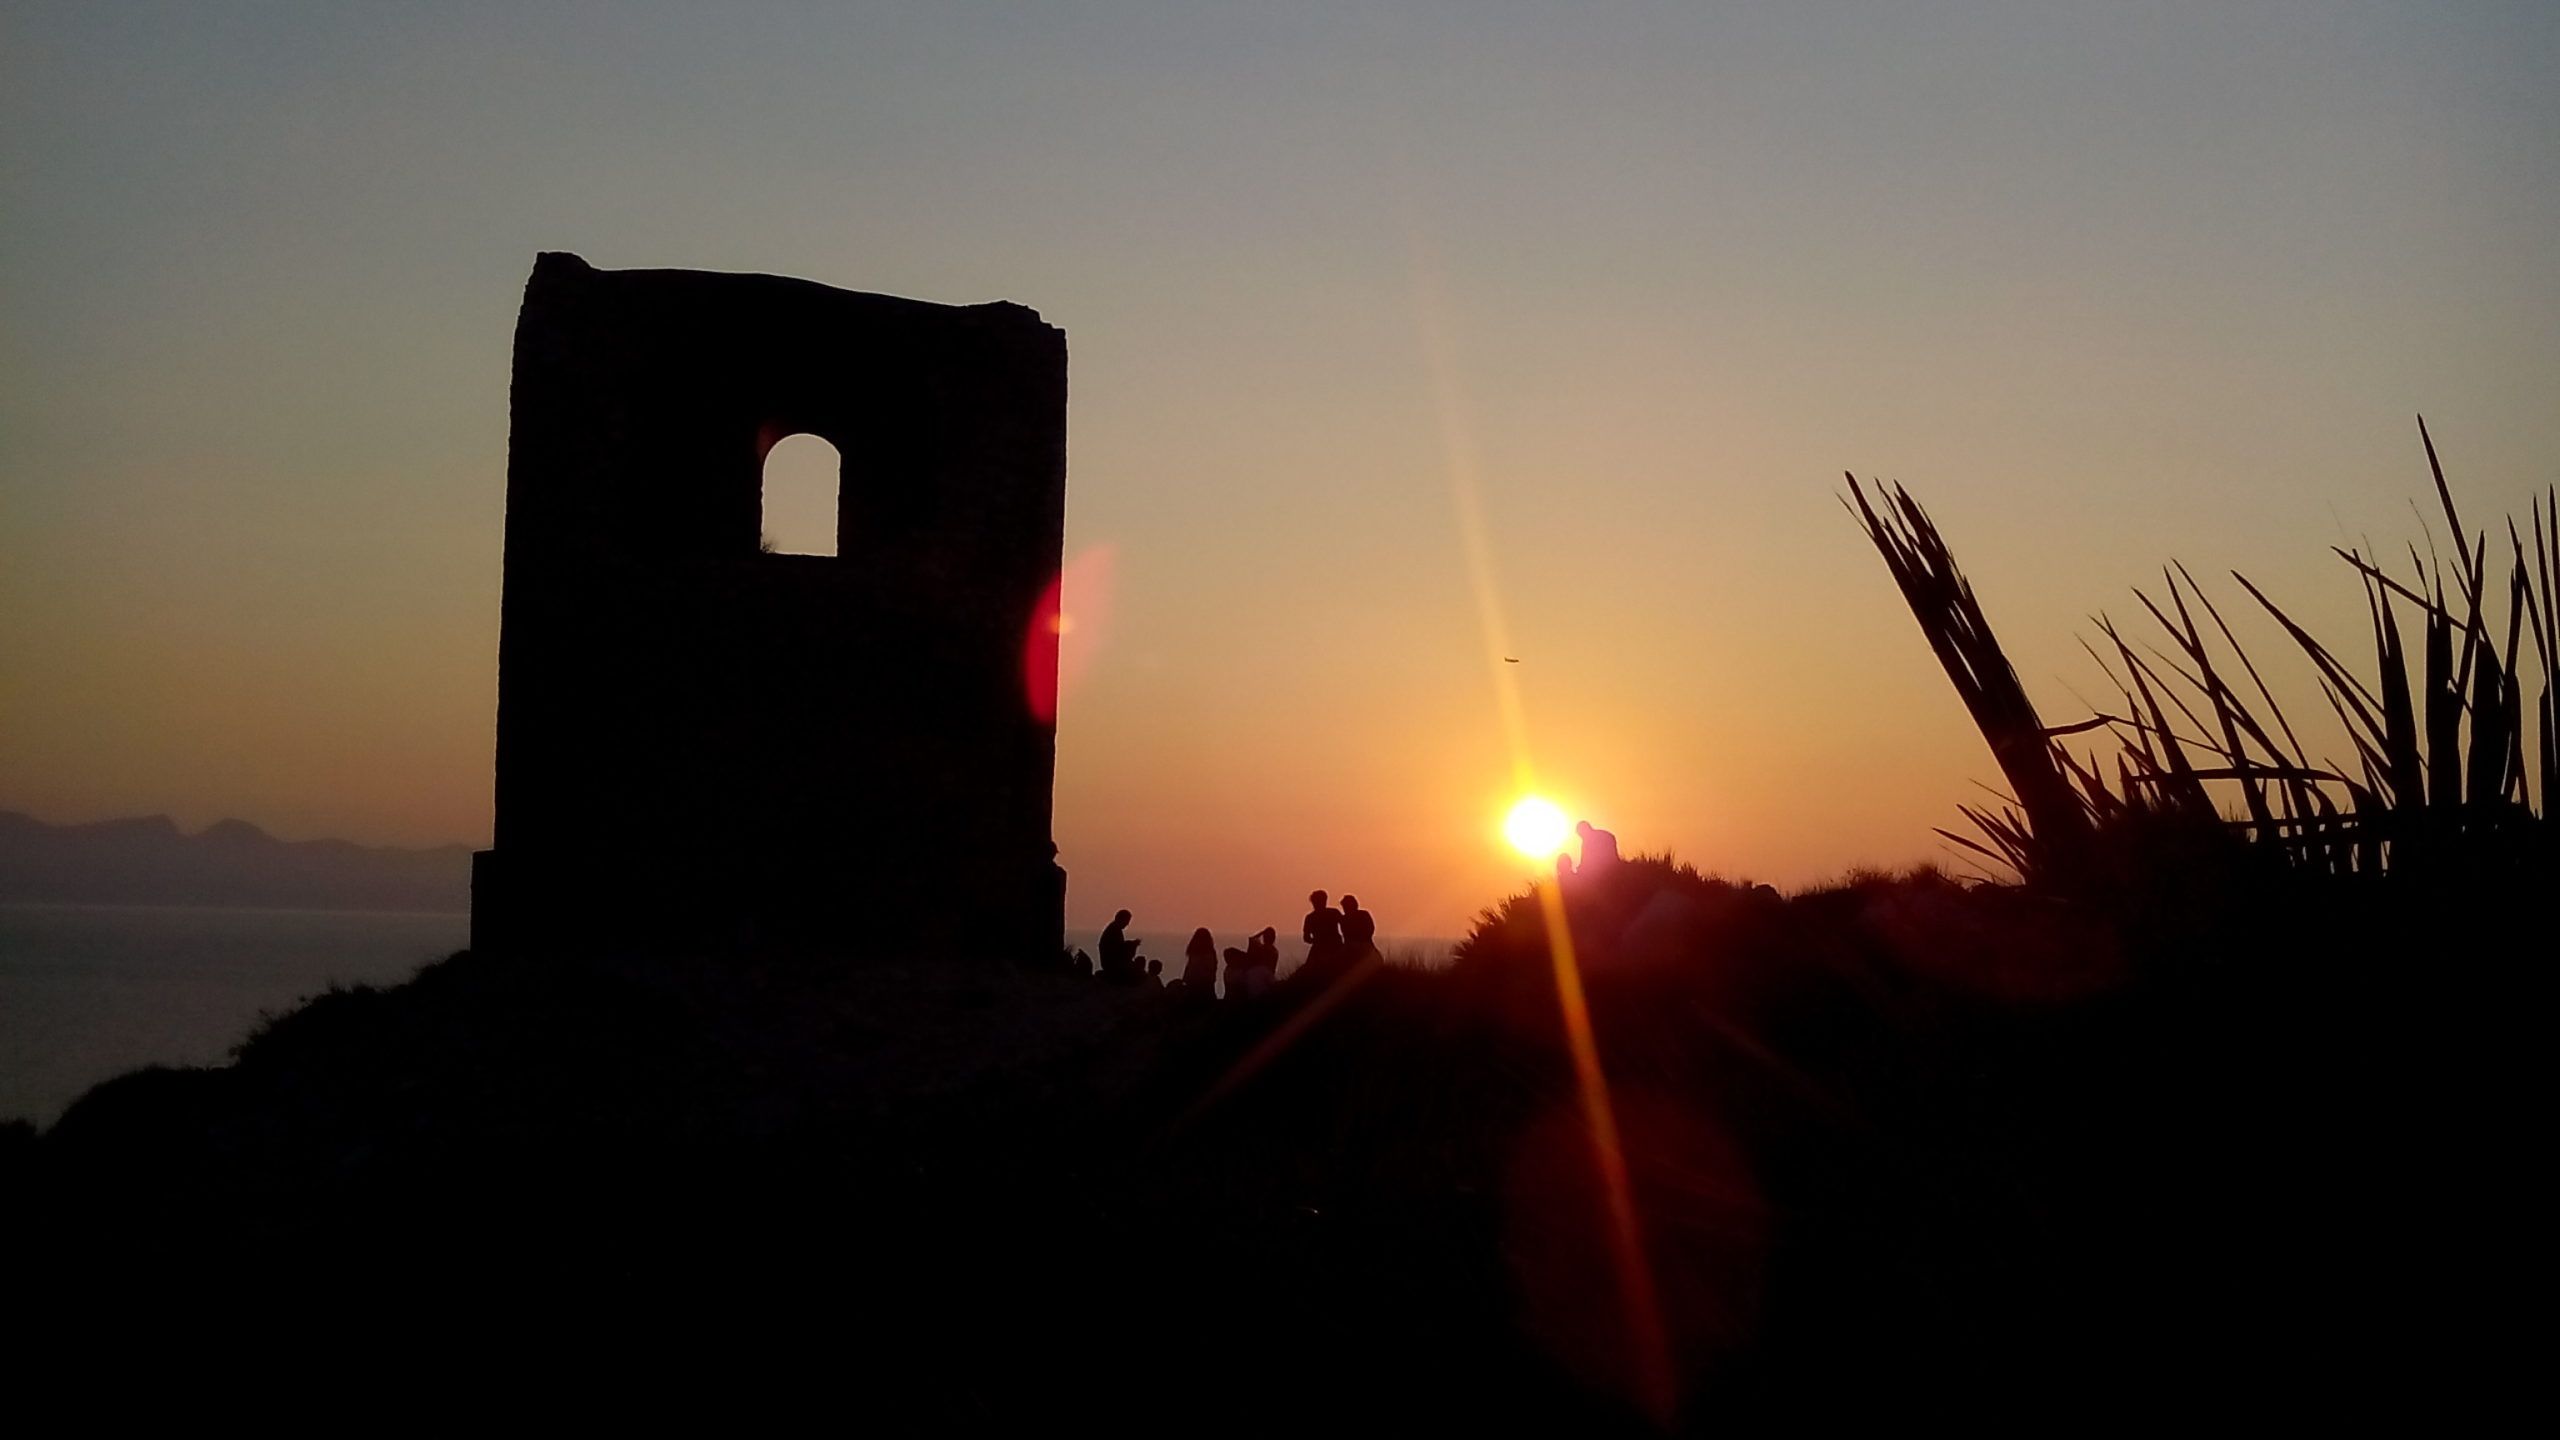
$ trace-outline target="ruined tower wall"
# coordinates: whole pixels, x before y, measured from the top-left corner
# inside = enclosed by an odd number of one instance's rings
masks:
[[[945,921],[1006,948],[1056,945],[1062,891],[1049,832],[1055,731],[1025,692],[1025,648],[1062,554],[1066,355],[1063,334],[1016,304],[949,307],[757,275],[595,270],[572,255],[544,254],[529,283],[516,337],[500,653],[496,839],[475,870],[474,945],[776,941],[835,946],[946,941]],[[801,431],[828,439],[843,457],[836,557],[761,553],[763,459],[775,441]]]

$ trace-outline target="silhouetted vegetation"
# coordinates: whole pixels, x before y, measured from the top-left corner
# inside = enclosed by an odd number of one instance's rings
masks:
[[[2533,505],[2530,544],[2510,517],[2504,629],[2496,624],[2488,532],[2466,530],[2422,420],[2420,434],[2448,533],[2459,548],[2451,560],[2410,546],[2406,581],[2360,549],[2335,548],[2363,585],[2371,620],[2372,684],[2237,571],[2232,579],[2281,625],[2315,667],[2319,691],[2355,747],[2352,768],[2313,758],[2211,598],[2182,564],[2163,571],[2165,602],[2134,592],[2173,647],[2146,657],[2105,617],[2098,621],[2109,654],[2089,648],[2122,699],[2122,711],[2048,727],[2026,695],[1944,540],[1922,507],[1899,485],[1876,507],[1851,475],[1855,509],[2013,788],[2014,809],[1961,808],[1983,840],[1941,831],[1953,842],[2011,867],[2031,884],[2086,895],[2140,896],[2157,884],[2238,883],[2254,867],[2339,877],[2491,865],[2519,876],[2546,873],[2553,857],[2546,807],[2560,772],[2560,713],[2555,711],[2553,653],[2560,648],[2560,529],[2551,492]],[[2064,738],[2103,729],[2118,741],[2116,780],[2071,753]],[[2399,619],[2406,606],[2421,629],[2415,677]],[[2527,709],[2527,642],[2541,678]],[[2234,682],[2245,675],[2253,703]]]

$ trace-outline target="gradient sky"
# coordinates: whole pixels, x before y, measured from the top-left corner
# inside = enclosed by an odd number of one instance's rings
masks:
[[[2427,412],[2465,505],[2485,519],[2560,475],[2560,5],[2510,4],[855,6],[8,4],[0,9],[0,801],[60,821],[159,811],[388,844],[488,838],[510,330],[535,251],[566,248],[600,265],[764,270],[941,301],[1021,300],[1067,330],[1071,349],[1069,539],[1098,622],[1061,724],[1057,827],[1079,922],[1129,904],[1148,934],[1288,922],[1307,888],[1358,889],[1390,933],[1448,933],[1526,872],[1496,838],[1513,783],[1456,488],[1471,481],[1541,782],[1626,844],[1785,884],[1940,853],[1931,831],[1997,772],[1837,495],[1844,468],[1909,482],[1946,526],[2024,676],[2058,719],[2104,687],[2074,639],[2174,555],[2208,575],[2236,567],[2352,640],[2362,599],[2328,542],[2414,539],[2426,478],[2411,413]]]

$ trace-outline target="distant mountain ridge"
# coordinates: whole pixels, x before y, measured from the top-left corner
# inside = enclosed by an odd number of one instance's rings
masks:
[[[187,905],[325,909],[461,912],[469,909],[471,847],[459,844],[419,849],[362,846],[342,840],[283,841],[246,821],[226,818],[189,837],[168,816],[156,815],[69,825],[53,825],[20,812],[0,811],[0,902]]]

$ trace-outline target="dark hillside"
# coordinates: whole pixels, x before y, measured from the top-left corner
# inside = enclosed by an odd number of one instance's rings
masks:
[[[98,1088],[42,1137],[8,1145],[9,1193],[58,1299],[226,1308],[386,1345],[469,1332],[583,1356],[679,1355],[689,1383],[779,1365],[786,1385],[859,1388],[863,1405],[944,1429],[1106,1416],[1138,1432],[1367,1420],[1644,1429],[1647,1345],[1613,1278],[1609,1210],[1527,897],[1492,916],[1448,972],[1379,971],[1247,1008],[950,958],[931,963],[454,957],[394,991],[331,993],[263,1028],[226,1071],[139,1073]],[[2505,1322],[2498,1304],[2544,1192],[2524,1161],[2541,1070],[2520,966],[2492,944],[2481,898],[2394,882],[2316,909],[2277,898],[2132,930],[2023,893],[1906,876],[1783,899],[1644,860],[1567,900],[1672,1377],[1676,1429],[1778,1428],[1927,1415],[2035,1429],[2209,1405],[2313,1416],[2491,1403]]]

